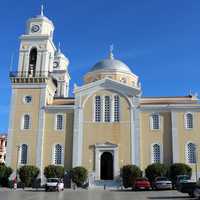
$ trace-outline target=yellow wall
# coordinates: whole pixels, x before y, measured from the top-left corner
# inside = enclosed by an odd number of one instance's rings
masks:
[[[52,153],[53,147],[55,144],[59,144],[63,145],[65,157],[64,158],[64,165],[66,169],[70,169],[72,166],[72,154],[73,134],[73,111],[69,111],[65,112],[47,112],[45,116],[45,126],[44,145],[44,167],[48,165],[52,164]],[[55,117],[57,113],[65,115],[64,116],[64,129],[60,131],[55,130]]]
[[[197,145],[197,151],[200,152],[200,122],[199,124],[200,117],[200,113],[198,112],[194,112],[193,115],[194,123],[193,121],[194,128],[189,130],[185,129],[184,120],[184,116],[185,112],[178,112],[177,116],[178,130],[178,138],[179,156],[179,161],[182,162],[187,163],[188,165],[186,158],[186,153],[185,148],[187,143],[190,142],[191,142]],[[189,164],[193,169],[193,173],[195,170],[195,164]],[[198,161],[200,160],[200,156],[198,152]],[[200,166],[198,164],[198,170],[200,170]]]
[[[93,109],[93,100],[96,95],[104,96],[109,95],[110,96],[116,94],[109,91],[103,91],[103,90],[94,94],[88,98],[84,106],[83,111],[83,148],[82,155],[83,153],[82,162],[83,166],[90,170],[94,170],[94,145],[97,143],[103,143],[108,142],[113,143],[119,145],[119,166],[126,164],[130,164],[131,160],[131,149],[130,143],[131,139],[130,130],[130,114],[129,107],[128,103],[124,97],[119,95],[120,97],[120,110],[121,108],[120,117],[120,123],[114,122],[113,123],[107,122],[93,122],[93,118],[94,114]],[[123,159],[123,164],[122,162]]]
[[[35,165],[36,163],[36,159],[35,155],[36,151],[36,141],[38,124],[40,96],[41,90],[39,89],[15,89],[15,96],[13,97],[15,100],[14,104],[13,121],[13,135],[12,152],[11,167],[15,169],[16,168],[17,158],[17,145],[23,144],[28,144],[28,162],[27,164]],[[21,129],[21,125],[22,117],[25,113],[29,113],[31,116],[31,129],[29,130],[23,130]],[[30,104],[24,104],[23,99],[23,97],[28,95],[32,95],[32,103]]]
[[[141,129],[141,138],[141,150],[140,148],[141,156],[141,168],[144,169],[150,164],[151,164],[151,145],[154,143],[158,143],[163,146],[163,151],[164,153],[163,158],[163,162],[166,163],[171,163],[172,161],[172,144],[171,129],[172,131],[171,124],[171,113],[169,112],[161,112],[159,113],[161,117],[161,125],[160,130],[151,130],[150,123],[150,117],[152,113],[148,112],[142,112],[141,115],[140,125]]]

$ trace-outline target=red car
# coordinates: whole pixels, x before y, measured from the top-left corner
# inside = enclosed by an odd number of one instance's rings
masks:
[[[147,178],[137,178],[134,183],[133,186],[133,190],[150,190],[151,189],[151,185]]]

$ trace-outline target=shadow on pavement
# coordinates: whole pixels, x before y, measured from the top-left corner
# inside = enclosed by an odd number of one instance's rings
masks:
[[[166,199],[185,199],[192,200],[196,198],[191,198],[188,196],[163,196],[165,197],[161,196],[156,196],[158,197],[146,197],[149,199],[156,199],[154,200],[159,199],[159,200]]]
[[[45,192],[45,190],[43,189],[26,189],[22,191],[29,192]]]

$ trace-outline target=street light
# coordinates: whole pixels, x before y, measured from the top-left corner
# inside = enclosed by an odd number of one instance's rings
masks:
[[[198,179],[197,169],[198,171],[198,145],[195,144],[195,167],[196,179],[196,183]]]
[[[17,153],[16,166],[16,183],[18,180],[17,174],[18,175],[17,173],[18,171],[17,172],[18,165],[19,153],[20,149],[20,145],[16,145],[17,149]]]

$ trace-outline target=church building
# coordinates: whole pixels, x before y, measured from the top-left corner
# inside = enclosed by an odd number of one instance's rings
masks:
[[[28,19],[25,33],[20,36],[19,61],[17,71],[10,72],[10,79],[12,88],[7,152],[6,164],[15,169],[23,165],[34,165],[40,168],[42,179],[44,167],[51,164],[64,166],[66,170],[76,166],[84,166],[93,176],[95,180],[116,180],[119,176],[121,167],[128,164],[138,165],[143,171],[150,163],[186,163],[192,167],[194,177],[196,166],[198,177],[200,174],[200,167],[196,163],[198,159],[197,154],[200,148],[200,106],[197,95],[162,97],[142,97],[142,87],[138,76],[132,71],[132,67],[117,58],[111,49],[106,58],[97,62],[84,76],[84,84],[80,86],[74,85],[73,92],[73,97],[69,97],[70,77],[68,72],[69,60],[53,42],[54,26],[53,22],[44,15],[42,10],[39,16]]]

